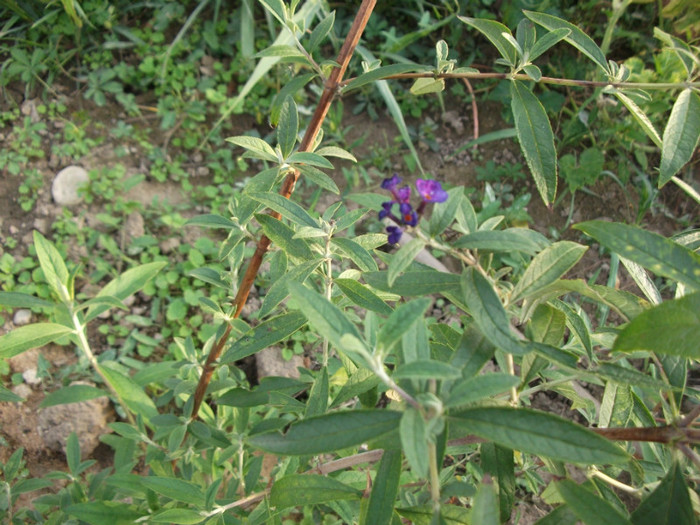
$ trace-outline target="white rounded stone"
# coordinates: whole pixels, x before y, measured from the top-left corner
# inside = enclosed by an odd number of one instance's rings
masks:
[[[57,205],[70,206],[77,204],[81,201],[81,197],[78,193],[78,190],[88,184],[89,180],[88,172],[84,168],[77,166],[68,166],[59,172],[54,179],[52,186],[52,196]]]

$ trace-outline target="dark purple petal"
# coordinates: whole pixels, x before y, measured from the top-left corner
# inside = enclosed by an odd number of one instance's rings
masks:
[[[388,190],[392,190],[400,183],[402,179],[396,174],[395,173],[392,177],[382,180],[384,181],[380,184],[382,188]]]
[[[400,204],[399,209],[401,214],[403,215],[409,213],[413,210],[412,206],[408,203],[404,203],[406,202]]]
[[[412,210],[409,211],[411,212],[402,214],[402,219],[403,223],[409,226],[416,226],[418,221],[418,216],[416,212]]]
[[[399,227],[395,226],[388,226],[386,229],[388,236],[387,240],[389,244],[397,244],[402,236],[403,231]]]
[[[435,180],[430,180],[418,179],[416,182],[416,188],[422,199],[426,202],[444,202],[447,200],[448,196],[447,192],[443,190],[441,184]]]

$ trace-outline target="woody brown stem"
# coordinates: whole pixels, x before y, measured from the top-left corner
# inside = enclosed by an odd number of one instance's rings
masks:
[[[309,151],[316,139],[332,102],[337,92],[342,78],[376,3],[376,0],[363,0],[338,56],[337,62],[339,66],[333,69],[325,85],[322,95],[299,147],[299,151]],[[263,234],[257,245],[256,250],[249,263],[234,301],[235,309],[234,318],[238,318],[247,300],[251,288],[257,275],[264,256],[271,243],[270,239]],[[196,419],[218,360],[231,333],[230,323],[224,333],[212,348],[207,358],[194,395],[194,402],[191,418]],[[286,198],[290,198],[300,174],[295,170],[288,174],[283,183],[279,193]],[[279,220],[280,215],[274,211],[269,214]]]

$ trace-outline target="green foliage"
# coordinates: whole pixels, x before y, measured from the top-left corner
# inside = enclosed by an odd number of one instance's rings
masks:
[[[98,15],[103,1],[53,4],[48,14],[78,48],[98,28],[110,33],[112,46],[89,53],[79,70],[87,98],[102,106],[113,95],[126,109],[137,109],[128,95],[154,86],[162,128],[183,127],[176,148],[193,150],[207,129],[220,146],[216,163],[260,168],[247,182],[202,190],[211,205],[195,218],[171,206],[148,209],[124,200],[119,189],[138,185],[143,177],[126,178],[123,167],[93,173],[87,200],[106,203],[100,229],[78,229],[69,212],[56,224],[53,242],[36,231],[28,258],[0,257],[3,285],[0,306],[41,311],[42,321],[0,335],[0,357],[5,359],[51,342],[75,348],[96,386],[60,384],[42,406],[80,402],[107,394],[121,416],[102,439],[115,453],[112,467],[98,472],[83,460],[77,436],[67,438],[67,472],[53,472],[41,480],[27,475],[20,448],[2,466],[0,512],[11,523],[288,523],[502,523],[510,520],[519,498],[541,497],[554,507],[544,523],[693,523],[695,519],[690,493],[697,480],[695,415],[700,398],[686,377],[698,358],[700,283],[697,231],[671,238],[619,222],[587,221],[565,240],[552,239],[501,213],[490,179],[478,214],[463,186],[418,191],[423,202],[414,210],[404,188],[382,184],[393,195],[354,194],[365,208],[355,209],[327,171],[361,156],[318,139],[308,146],[298,135],[308,127],[307,84],[326,85],[341,16],[319,2],[248,1],[225,17],[220,3],[158,3],[147,25],[114,28],[114,14]],[[659,186],[677,178],[692,158],[698,141],[697,50],[670,35],[659,34],[684,76],[665,89],[678,90],[660,105],[669,117],[662,137],[642,105],[646,94],[628,83],[630,69],[608,60],[594,40],[574,24],[550,14],[526,11],[514,34],[505,24],[481,17],[460,17],[456,32],[475,30],[496,47],[515,128],[487,139],[516,137],[544,205],[555,205],[559,169],[569,192],[586,191],[608,168],[607,146],[595,141],[557,156],[579,136],[572,124],[553,128],[547,96],[528,84],[549,82],[542,57],[562,41],[584,56],[604,80],[589,102],[571,104],[579,115],[600,96],[616,97],[639,125],[634,143],[649,139],[658,147]],[[357,50],[365,62],[342,90],[377,88],[418,168],[423,172],[391,75],[424,73],[412,82],[411,96],[439,96],[453,76],[480,79],[479,71],[458,67],[445,38],[436,40],[433,55],[386,65],[403,52],[425,51],[418,41],[430,32],[447,31],[458,11],[418,1],[396,12],[420,22],[419,29],[400,37],[379,22],[368,28],[368,42],[384,34],[390,44]],[[141,211],[156,229],[208,228],[209,235],[179,246],[167,259],[151,233],[118,245],[113,234],[133,210]],[[614,270],[607,286],[568,276],[588,251],[590,238],[615,256],[643,293],[616,290]],[[306,356],[298,379],[271,376],[254,382],[244,370],[246,359],[273,344]],[[38,45],[3,69],[3,83],[21,78],[29,92],[49,77],[56,52],[68,61],[68,49]],[[267,268],[254,279],[262,301],[259,309],[238,319],[233,297],[246,282],[239,271],[263,233],[270,241],[255,252]],[[257,112],[269,112],[276,131],[262,138],[254,132],[222,139],[211,129],[263,98]],[[37,150],[23,145],[39,132],[28,119],[15,127],[1,167],[16,176]],[[34,2],[4,3],[25,36],[52,34]],[[177,160],[155,147],[149,149],[153,180],[181,179],[184,189],[194,189]],[[397,239],[393,250],[368,213],[378,210],[389,221],[397,207],[413,239]],[[207,390],[207,401],[192,414],[196,384],[211,348],[222,350]],[[279,193],[296,174],[315,191],[312,206]],[[71,155],[84,155],[94,144],[77,122],[66,136]],[[66,256],[65,240],[73,236],[91,251],[86,272]],[[33,509],[15,509],[18,495],[46,488],[50,479],[64,479],[64,487],[33,499]],[[534,406],[538,391],[567,401],[566,417]],[[133,47],[144,60],[111,67],[112,49]],[[215,57],[214,76],[199,76],[195,65],[204,55],[231,59],[226,69]],[[611,488],[627,490],[641,497],[637,512],[629,513]],[[135,293],[151,307],[136,316],[125,303]],[[108,348],[97,355],[89,323],[106,339]],[[242,87],[232,99],[227,90],[235,69]],[[603,399],[593,402],[583,383],[600,387]],[[264,15],[271,22],[270,35],[254,28]],[[586,468],[587,481],[573,481],[576,466]],[[18,396],[3,387],[0,399],[19,403]],[[102,321],[111,315],[130,320],[128,326]],[[126,139],[134,130],[123,122],[116,133]],[[75,285],[85,280],[96,285],[89,293]],[[201,94],[216,106],[217,116],[203,104]],[[324,190],[333,194],[331,204],[318,198]],[[579,79],[554,79],[573,88]],[[239,39],[226,40],[233,26]]]

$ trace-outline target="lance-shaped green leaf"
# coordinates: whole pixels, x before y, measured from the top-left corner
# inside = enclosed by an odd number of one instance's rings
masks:
[[[306,323],[305,317],[297,312],[291,312],[275,317],[264,322],[247,332],[240,338],[233,343],[221,358],[220,363],[226,363],[233,362],[253,354],[263,349],[289,337]]]
[[[464,406],[482,399],[489,398],[508,391],[512,387],[518,385],[520,381],[518,377],[509,374],[501,373],[491,373],[467,378],[455,383],[449,392],[449,395],[444,404],[446,408],[454,408]]]
[[[304,282],[322,262],[322,258],[315,260],[300,264],[277,279],[268,289],[259,312],[260,318],[263,318],[273,311],[274,308],[288,296],[287,284],[292,281],[300,282]]]
[[[462,274],[461,283],[464,301],[468,307],[469,312],[485,337],[495,346],[506,352],[518,355],[523,355],[529,351],[511,332],[509,318],[496,292],[490,282],[471,266]]]
[[[208,228],[218,228],[230,230],[239,228],[238,227],[237,223],[223,216],[215,214],[201,214],[203,215],[198,215],[189,219],[185,222],[185,226],[196,226]]]
[[[567,28],[559,28],[549,32],[536,41],[530,50],[529,55],[529,60],[533,61],[561,40],[567,37],[571,34],[571,30]]]
[[[261,405],[270,404],[271,394],[284,394],[293,395],[308,389],[308,384],[302,382],[294,379],[284,377],[272,376],[263,378],[258,385],[253,390],[249,390],[242,388],[232,388],[216,399],[218,404],[237,407],[253,407]]]
[[[360,499],[363,493],[359,490],[326,476],[311,474],[292,474],[284,477],[275,482],[270,493],[270,504],[280,509],[297,506],[314,505],[334,501],[352,499]]]
[[[662,354],[677,355],[689,358],[700,359],[700,351],[700,291],[677,299],[667,301],[644,312],[627,325],[617,337],[612,350],[621,351],[645,350]]]
[[[513,302],[537,292],[556,281],[578,262],[588,248],[570,241],[560,241],[549,246],[537,255],[531,262],[513,291],[510,300]]]
[[[408,407],[403,413],[400,424],[400,434],[403,451],[414,474],[421,478],[425,478],[428,473],[428,434],[425,422],[420,412],[412,407]]]
[[[279,121],[282,105],[288,96],[292,96],[303,89],[312,79],[316,77],[316,74],[312,73],[308,73],[303,75],[298,75],[281,87],[275,96],[270,107],[269,121],[272,126],[276,126]]]
[[[290,45],[272,45],[262,50],[255,55],[254,58],[273,57],[296,59],[302,59],[298,61],[309,64],[309,62],[305,55],[301,51],[295,47]]]
[[[370,210],[363,208],[359,208],[348,212],[341,215],[336,219],[335,227],[335,231],[338,232],[348,228],[366,215]]]
[[[308,319],[311,326],[323,337],[329,340],[332,345],[348,354],[362,363],[366,363],[369,351],[364,344],[361,336],[356,327],[340,309],[323,296],[299,283],[291,282],[287,285],[291,295],[295,300],[304,316]],[[354,341],[343,337],[350,335]]]
[[[595,42],[589,36],[576,26],[559,18],[548,14],[529,11],[522,11],[529,19],[551,31],[559,29],[567,29],[571,32],[565,39],[568,43],[576,48],[602,68],[605,73],[609,73],[609,67],[604,54]]]
[[[464,410],[449,417],[450,423],[478,436],[493,441],[502,446],[527,453],[573,463],[590,464],[619,464],[629,460],[629,456],[619,447],[606,439],[579,425],[555,415],[522,408],[498,407],[478,407]]]
[[[680,466],[678,462],[674,462],[667,474],[661,481],[650,495],[643,500],[631,516],[631,520],[634,525],[693,525],[697,522],[689,495],[689,489],[687,485]]]
[[[67,514],[92,525],[103,525],[106,523],[117,525],[130,525],[142,516],[142,512],[138,511],[134,505],[129,505],[124,502],[98,501],[92,501],[90,502],[78,503],[71,505],[64,509]]]
[[[328,35],[332,28],[335,20],[335,11],[332,11],[331,13],[324,17],[314,29],[309,37],[308,42],[305,47],[309,53],[312,53],[320,44],[327,35]]]
[[[325,157],[330,156],[340,158],[346,160],[357,163],[356,157],[346,150],[336,146],[325,146],[315,150],[316,155],[317,154]]]
[[[345,237],[335,237],[331,239],[332,244],[340,248],[344,254],[348,256],[361,270],[369,272],[370,271],[377,271],[377,264],[369,251],[361,245],[353,240]]]
[[[166,261],[156,261],[158,262],[147,263],[133,268],[124,272],[105,285],[98,293],[96,297],[115,297],[122,301],[139,290],[169,263]],[[101,313],[109,309],[109,305],[102,304],[89,308],[86,314],[86,322],[96,317]]]
[[[392,64],[390,65],[384,66],[368,71],[353,79],[343,88],[343,92],[346,93],[362,86],[390,76],[400,74],[425,70],[430,69],[424,66],[420,66],[413,64]]]
[[[394,345],[398,343],[408,328],[417,320],[423,316],[430,303],[430,298],[424,297],[402,304],[396,308],[382,326],[377,336],[377,349],[380,355],[388,355]]]
[[[280,112],[279,121],[277,127],[277,135],[278,143],[284,159],[290,156],[296,143],[299,124],[298,113],[296,104],[291,96],[287,96],[282,105]]]
[[[609,502],[583,487],[569,480],[563,480],[555,484],[557,490],[568,506],[586,525],[632,525],[628,518]]]
[[[631,387],[628,385],[623,385],[613,382],[607,382],[605,388],[600,408],[600,413],[598,422],[598,426],[602,428],[611,427],[626,427],[633,410],[633,401]]]
[[[362,308],[376,312],[385,315],[390,315],[393,310],[378,296],[364,285],[353,279],[335,279],[334,281],[346,297],[356,305]]]
[[[188,481],[181,479],[167,477],[153,476],[145,476],[140,478],[140,483],[157,493],[173,500],[198,506],[204,505],[204,495],[200,486]]]
[[[700,96],[689,88],[683,90],[674,104],[669,120],[664,131],[659,180],[658,182],[659,188],[665,184],[691,159],[700,139]]]
[[[626,95],[618,90],[613,93],[625,106],[643,130],[656,146],[662,149],[662,140],[653,124],[648,117],[634,101]]]
[[[385,450],[381,460],[377,469],[377,473],[373,481],[372,490],[370,494],[369,501],[360,518],[360,525],[391,525],[394,514],[394,505],[398,492],[402,461],[400,451],[396,450]]]
[[[25,400],[10,390],[0,385],[0,402],[21,402]]]
[[[639,264],[656,274],[682,282],[693,290],[700,290],[700,255],[658,234],[637,227],[616,223],[612,223],[601,221],[589,221],[573,226],[595,239],[601,244],[616,253]]]
[[[546,238],[536,231],[525,228],[511,228],[504,230],[486,230],[474,231],[459,238],[453,245],[454,247],[461,248],[503,252],[518,251],[531,255],[535,254],[546,247],[550,244]]]
[[[254,157],[273,162],[278,162],[278,158],[273,148],[266,142],[260,138],[247,136],[226,137],[226,141],[230,142],[247,150]]]
[[[687,75],[690,77],[695,65],[700,61],[694,56],[692,48],[688,44],[677,38],[663,31],[658,27],[654,27],[654,37],[660,40],[673,51],[682,63]]]
[[[481,32],[496,48],[504,60],[506,60],[511,66],[515,66],[518,61],[518,51],[512,42],[514,40],[510,31],[507,27],[500,23],[492,20],[471,18],[460,16],[458,18],[463,22]],[[503,35],[510,36],[510,39]]]
[[[332,163],[322,156],[316,153],[308,152],[296,152],[287,159],[287,162],[291,164],[305,164],[322,168],[332,169],[333,167]]]
[[[301,226],[319,227],[318,221],[312,218],[305,209],[295,202],[288,199],[277,193],[270,192],[266,193],[252,193],[246,194],[251,198],[264,204],[264,205],[277,212],[283,217]]]
[[[514,453],[512,449],[501,447],[493,443],[483,443],[480,448],[482,467],[484,471],[489,473],[496,478],[496,485],[498,489],[498,493],[500,516],[499,523],[504,523],[508,521],[510,517],[512,508],[515,498],[516,482],[514,468]]]
[[[296,164],[294,167],[307,179],[321,188],[325,189],[335,194],[339,194],[340,191],[333,179],[322,171],[308,164]]]
[[[308,261],[313,259],[313,254],[307,243],[304,239],[300,239],[294,238],[294,230],[279,220],[266,214],[255,214],[256,219],[261,225],[266,236],[276,245],[287,253],[291,257],[304,261]]]
[[[461,371],[447,363],[426,359],[421,359],[397,366],[392,375],[395,380],[402,379],[426,379],[443,380],[456,379],[461,377]]]
[[[647,389],[651,391],[667,391],[673,389],[670,385],[665,383],[661,380],[641,372],[634,368],[628,368],[612,363],[605,362],[598,365],[595,369],[594,375],[600,378],[604,378],[622,384],[634,386],[638,388]]]
[[[480,484],[473,502],[471,516],[472,522],[482,525],[499,525],[501,522],[499,516],[500,515],[498,496],[492,483],[483,481]]]
[[[71,328],[61,325],[53,323],[38,323],[29,325],[18,327],[6,334],[0,336],[0,358],[4,359],[8,359],[27,350],[40,347],[74,332]]]
[[[97,365],[100,371],[127,407],[135,414],[142,416],[146,422],[150,422],[152,418],[158,415],[158,411],[153,401],[136,382],[116,369],[112,362],[107,362]]]
[[[473,522],[470,509],[459,506],[442,503],[439,510],[439,515],[436,515],[436,509],[431,505],[425,505],[406,508],[397,508],[396,511],[399,515],[415,525],[430,525],[434,524],[445,525],[475,525],[479,522]]]
[[[413,296],[426,295],[453,290],[458,287],[460,278],[458,275],[430,270],[431,271],[409,271],[396,278],[392,286],[388,285],[388,276],[386,271],[372,272],[364,272],[363,277],[369,285],[381,291],[391,292],[404,296]]]
[[[551,204],[556,196],[557,184],[557,164],[553,133],[545,109],[539,101],[523,82],[514,79],[511,83],[511,106],[521,147],[540,194],[545,204]]]
[[[569,304],[559,300],[552,301],[552,305],[560,311],[565,314],[566,319],[566,323],[572,333],[575,334],[585,349],[590,360],[593,361],[593,346],[588,326],[586,324],[582,315],[580,314]]]
[[[165,523],[173,525],[194,525],[202,523],[205,518],[202,515],[199,511],[183,508],[168,508],[157,511],[149,516],[149,523]]]
[[[403,246],[396,252],[389,265],[388,270],[388,285],[392,286],[398,275],[408,268],[420,251],[424,248],[425,244],[420,238],[414,238]]]
[[[355,410],[351,411],[336,412],[303,420],[293,424],[285,434],[274,432],[254,435],[246,440],[252,446],[274,454],[297,455],[311,455],[331,452],[345,448],[359,445],[371,439],[387,434],[398,427],[402,413],[388,410]]]
[[[437,79],[431,78],[418,78],[411,87],[410,90],[411,94],[418,96],[431,93],[437,93],[443,91],[445,88],[445,80],[441,78]]]
[[[64,387],[46,396],[39,406],[43,408],[56,405],[80,402],[100,397],[106,396],[108,393],[101,389],[92,386],[76,384]]]
[[[325,413],[328,407],[329,387],[327,368],[322,368],[312,386],[309,393],[306,409],[303,417],[307,418]]]
[[[25,293],[17,292],[4,292],[0,291],[0,305],[12,308],[51,308],[55,306],[52,302]]]
[[[57,296],[62,301],[70,300],[69,283],[69,274],[64,261],[60,254],[53,244],[49,241],[38,231],[34,230],[33,234],[34,244],[42,271],[47,282]]]

